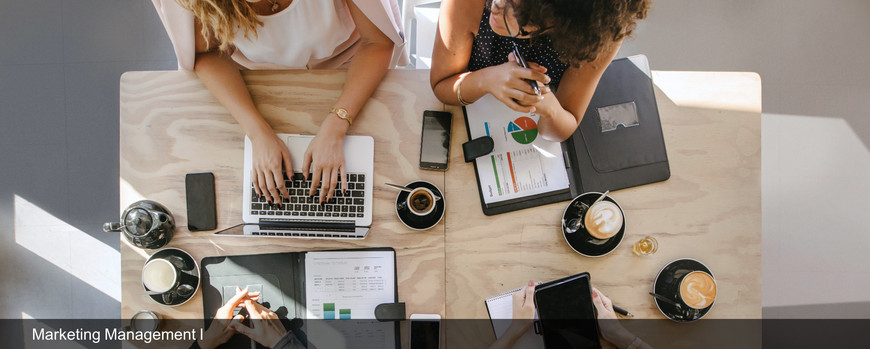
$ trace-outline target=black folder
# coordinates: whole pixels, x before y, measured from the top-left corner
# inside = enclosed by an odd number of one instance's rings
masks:
[[[255,284],[262,285],[263,297],[259,302],[274,312],[283,320],[288,321],[297,318],[305,320],[306,309],[305,282],[305,255],[309,252],[287,252],[281,253],[204,257],[201,262],[203,308],[205,319],[205,329],[209,326],[217,309],[225,303],[223,287],[245,286]],[[404,304],[398,302],[398,290],[396,268],[393,269],[395,303],[380,304],[375,312],[377,320],[386,321],[394,321],[395,347],[401,348],[399,321],[404,319]],[[242,335],[235,335],[224,347],[250,347],[250,340]],[[395,267],[395,250],[389,247],[317,252],[385,251],[392,252]],[[387,313],[386,317],[395,316],[388,310],[396,310],[401,313],[401,318],[382,318],[379,314]],[[380,308],[387,308],[386,313]]]
[[[479,172],[475,161],[475,174],[478,179],[478,189],[484,214],[493,215],[541,205],[569,200],[586,192],[597,192],[610,191],[666,180],[670,177],[670,173],[666,150],[648,62],[646,56],[638,55],[613,60],[603,74],[580,125],[571,137],[561,144],[570,183],[568,190],[563,190],[501,202],[486,204],[479,181]],[[467,110],[463,108],[469,140],[471,138]]]

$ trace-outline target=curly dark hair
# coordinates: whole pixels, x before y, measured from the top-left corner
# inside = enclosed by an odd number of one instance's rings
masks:
[[[599,54],[612,47],[615,43],[632,34],[637,25],[637,21],[646,18],[649,7],[650,0],[506,0],[507,4],[513,8],[514,14],[520,26],[533,25],[541,28],[529,34],[533,37],[545,35],[553,42],[553,47],[560,55],[560,60],[575,67],[585,62],[591,62],[598,58]]]

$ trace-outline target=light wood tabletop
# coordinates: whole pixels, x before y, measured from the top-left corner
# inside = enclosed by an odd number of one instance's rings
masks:
[[[706,318],[761,318],[761,192],[760,187],[761,155],[761,81],[756,73],[652,72],[656,95],[672,175],[667,181],[614,191],[609,194],[624,209],[626,230],[622,243],[610,254],[595,258],[581,256],[568,246],[561,231],[561,216],[568,202],[556,203],[494,216],[485,216],[481,210],[473,166],[465,163],[461,152],[452,152],[446,191],[450,217],[446,226],[447,312],[449,319],[488,319],[484,299],[522,286],[530,280],[547,281],[586,271],[590,273],[593,286],[639,318],[664,319],[648,293],[659,271],[672,260],[692,257],[710,268],[718,283],[718,298]],[[480,333],[493,333],[487,321],[474,321],[448,328],[450,339],[469,347],[485,347],[495,339]],[[648,234],[659,242],[658,252],[649,256],[633,256],[632,245]],[[459,149],[468,139],[465,127],[453,127],[451,149]],[[462,116],[461,108],[449,107],[453,113]]]
[[[365,240],[335,240],[215,237],[211,232],[188,232],[185,219],[184,174],[195,172],[215,173],[219,230],[241,222],[243,130],[191,72],[129,72],[121,78],[120,141],[121,210],[142,197],[166,204],[176,219],[176,234],[168,247],[182,248],[199,260],[208,256],[387,246],[396,248],[400,301],[407,302],[407,313],[434,313],[448,319],[488,319],[483,299],[519,287],[529,280],[545,281],[585,271],[591,272],[593,285],[639,318],[663,318],[647,293],[660,269],[677,258],[694,258],[709,266],[716,278],[720,293],[708,318],[761,318],[761,255],[760,132],[761,82],[756,73],[654,72],[653,78],[672,175],[668,181],[611,192],[625,212],[626,236],[613,253],[596,259],[582,256],[571,250],[560,233],[560,216],[567,202],[486,217],[481,210],[473,167],[463,161],[461,143],[468,141],[461,109],[446,107],[453,115],[449,172],[422,171],[418,167],[422,114],[424,110],[446,110],[431,92],[427,70],[392,70],[367,104],[349,134],[371,135],[375,138],[374,219],[371,232]],[[342,89],[346,73],[339,71],[243,72],[258,109],[277,132],[313,134]],[[405,183],[419,179],[431,181],[445,192],[447,214],[438,226],[423,232],[408,229],[397,220],[393,203],[397,193],[382,183]],[[122,316],[128,318],[137,311],[146,308],[168,318],[202,318],[202,301],[199,293],[188,303],[171,309],[149,300],[141,285],[141,267],[152,250],[139,250],[122,239]],[[486,320],[462,328],[446,326],[447,333],[473,347],[484,347],[494,340]],[[633,256],[630,245],[648,234],[659,241],[659,251],[651,256]]]
[[[121,210],[142,197],[168,206],[176,221],[175,236],[167,247],[176,247],[189,252],[197,261],[210,256],[390,246],[397,251],[397,269],[400,301],[406,302],[408,312],[440,314],[445,317],[444,221],[427,231],[416,231],[406,227],[397,219],[394,208],[397,191],[382,185],[386,182],[404,184],[414,180],[426,180],[444,189],[444,173],[420,170],[418,164],[423,110],[444,110],[444,105],[435,98],[428,84],[428,71],[392,70],[361,112],[348,134],[374,135],[375,145],[374,207],[372,228],[365,240],[217,237],[211,232],[189,232],[186,226],[184,174],[196,172],[213,172],[215,176],[218,230],[242,223],[243,130],[191,72],[128,72],[121,78],[120,149]],[[289,71],[273,72],[254,71],[242,73],[257,107],[277,133],[314,134],[339,95],[346,76],[344,71]],[[128,318],[141,309],[151,310],[166,318],[203,318],[201,291],[188,303],[175,307],[162,306],[148,298],[141,284],[141,269],[146,258],[155,251],[135,248],[122,239],[122,317]]]

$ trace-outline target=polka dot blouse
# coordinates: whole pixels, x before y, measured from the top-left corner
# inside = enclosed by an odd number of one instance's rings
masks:
[[[504,37],[494,33],[489,23],[490,9],[485,7],[480,23],[478,34],[474,37],[472,50],[468,65],[469,71],[474,71],[507,62],[508,55],[514,50],[510,40],[515,40],[526,62],[533,62],[547,68],[547,75],[552,79],[549,85],[554,91],[558,86],[561,78],[568,65],[560,61],[558,53],[553,49],[551,40],[547,36],[536,37],[533,44],[527,39],[519,39]]]

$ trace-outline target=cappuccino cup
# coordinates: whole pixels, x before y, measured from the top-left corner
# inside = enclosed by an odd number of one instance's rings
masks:
[[[607,200],[603,200],[596,203],[587,210],[584,215],[584,225],[587,232],[593,237],[597,239],[609,239],[620,231],[623,225],[623,215],[621,209],[613,202]]]
[[[713,304],[717,295],[717,286],[714,278],[708,273],[701,271],[694,271],[685,275],[680,282],[679,296],[682,302],[694,309],[703,309],[708,307]]]
[[[418,216],[425,216],[430,214],[435,208],[435,204],[436,200],[441,200],[430,189],[423,187],[418,187],[410,192],[407,198],[404,206],[407,207],[410,212]]]

